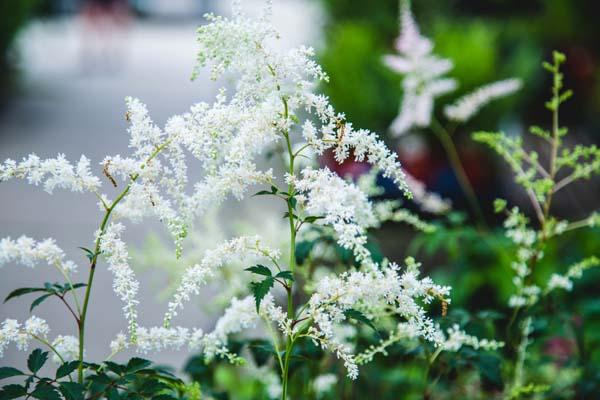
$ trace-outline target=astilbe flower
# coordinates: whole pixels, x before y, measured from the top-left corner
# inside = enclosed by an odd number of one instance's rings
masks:
[[[181,283],[176,290],[172,300],[168,306],[168,310],[165,316],[164,323],[167,327],[172,318],[177,315],[177,310],[183,307],[183,303],[189,300],[191,295],[195,295],[199,294],[200,286],[206,282],[208,278],[213,276],[214,272],[219,268],[228,263],[235,260],[243,260],[250,257],[274,260],[278,259],[280,255],[279,251],[271,248],[263,244],[260,236],[242,236],[226,242],[214,249],[206,251],[205,255],[200,263],[186,269],[181,279]]]
[[[346,311],[350,309],[364,310],[367,314],[389,306],[393,313],[406,320],[418,335],[439,345],[443,344],[443,335],[427,315],[424,309],[416,300],[420,299],[426,305],[436,298],[445,303],[450,302],[447,298],[450,288],[436,285],[428,277],[419,279],[418,265],[409,259],[407,269],[401,273],[399,266],[393,263],[379,270],[345,272],[339,276],[326,277],[320,280],[308,303],[307,313],[314,323],[309,330],[309,336],[325,349],[329,349],[344,361],[350,378],[354,379],[359,375],[354,357],[345,346],[334,338],[334,326],[346,320]]]
[[[451,120],[462,122],[466,122],[471,118],[484,106],[495,99],[501,98],[513,93],[521,88],[522,82],[518,79],[513,78],[500,81],[485,85],[476,89],[472,92],[455,101],[455,103],[444,108],[445,115]]]
[[[73,262],[65,259],[64,251],[56,245],[54,239],[50,238],[37,242],[32,238],[25,236],[20,236],[17,240],[13,240],[9,237],[0,239],[0,267],[11,262],[17,262],[29,267],[34,267],[37,262],[44,261],[51,265],[55,266],[68,275],[77,271],[77,265]]]
[[[433,43],[427,38],[422,36],[412,14],[409,1],[405,0],[401,2],[400,18],[401,32],[395,43],[395,48],[399,55],[388,55],[384,57],[385,64],[393,70],[404,75],[402,83],[403,95],[399,114],[392,123],[390,130],[394,135],[399,136],[404,134],[414,127],[426,127],[430,125],[435,98],[453,91],[457,85],[454,79],[442,77],[453,68],[452,61],[438,57],[432,53]]]
[[[18,349],[24,351],[28,350],[29,343],[35,336],[45,339],[49,332],[49,327],[46,321],[36,316],[32,316],[22,324],[13,319],[6,319],[0,327],[0,357],[3,356],[5,348],[12,342],[15,342]]]
[[[163,130],[153,123],[145,105],[135,98],[127,98],[131,155],[106,157],[101,164],[108,183],[122,191],[111,201],[108,195],[99,195],[100,205],[106,216],[96,236],[99,253],[92,256],[95,263],[99,255],[105,258],[114,277],[114,290],[124,303],[123,310],[128,321],[129,335],[119,334],[111,344],[113,354],[127,347],[146,352],[186,346],[193,350],[202,349],[208,359],[218,356],[237,361],[227,348],[228,337],[254,327],[261,320],[274,325],[288,338],[300,334],[301,326],[276,303],[272,293],[265,294],[257,313],[254,297],[234,298],[210,334],[198,329],[168,325],[171,319],[182,305],[216,269],[234,259],[247,256],[264,257],[276,263],[279,253],[262,245],[257,238],[236,238],[206,254],[201,263],[189,269],[168,309],[163,327],[144,327],[137,324],[138,284],[129,265],[128,251],[122,239],[125,225],[107,219],[125,218],[135,222],[152,215],[162,220],[175,240],[177,254],[193,219],[230,196],[241,200],[251,185],[274,182],[271,169],[262,170],[257,166],[256,157],[285,145],[298,149],[298,156],[304,147],[319,155],[330,148],[339,163],[349,158],[370,163],[410,196],[404,173],[395,155],[375,133],[353,127],[342,114],[335,111],[326,97],[315,93],[316,86],[328,78],[314,61],[313,49],[301,47],[287,51],[278,51],[273,43],[278,36],[265,16],[255,22],[236,10],[232,19],[209,16],[209,23],[199,29],[199,66],[211,65],[213,79],[230,72],[237,75],[235,89],[230,96],[222,89],[214,104],[201,103],[192,106],[189,112],[170,118]],[[358,370],[352,348],[336,332],[337,325],[347,325],[346,310],[356,308],[370,315],[387,308],[404,320],[426,339],[441,344],[441,334],[422,306],[436,298],[446,304],[449,288],[436,285],[428,278],[420,278],[414,261],[402,272],[396,264],[385,265],[378,269],[365,247],[365,230],[378,223],[367,195],[326,169],[305,169],[299,176],[293,168],[286,180],[295,187],[297,200],[306,212],[332,226],[342,246],[352,249],[365,268],[321,279],[304,312],[308,317],[307,335],[343,360],[351,378],[357,378]],[[80,161],[78,168],[71,168],[62,158],[44,163],[32,157],[20,164],[8,161],[0,168],[2,180],[12,177],[28,178],[33,183],[44,182],[47,189],[63,187],[78,191],[99,189],[99,180],[88,174],[87,161]],[[451,81],[437,78],[447,68],[443,62],[428,55],[427,41],[413,34],[414,44],[399,42],[399,50],[414,51],[414,67],[429,63],[429,78],[434,79],[423,93],[419,92],[419,108],[426,112],[429,97],[440,93]],[[13,242],[5,238],[0,260],[6,262],[19,258],[31,260],[26,239],[12,251]],[[21,340],[20,325],[13,319],[2,324],[0,350],[10,341]],[[194,184],[187,179],[187,155],[199,162],[202,178]],[[306,111],[315,121],[300,124],[298,116]],[[53,247],[48,245],[42,258],[48,259]],[[298,143],[293,134],[302,130]]]
[[[113,289],[124,303],[123,310],[129,325],[129,333],[135,341],[137,325],[137,306],[140,302],[136,299],[139,287],[139,283],[136,279],[133,271],[129,265],[129,256],[126,245],[121,239],[121,235],[124,230],[124,226],[119,223],[111,223],[103,233],[98,232],[100,242],[100,249],[106,258],[109,265],[109,269],[113,274],[114,278],[113,283]]]
[[[57,354],[53,354],[52,360],[57,363],[61,363],[64,361],[68,361],[77,360],[79,353],[79,341],[76,337],[68,335],[59,335],[53,340],[52,345],[62,358],[63,359],[59,358]]]
[[[366,195],[356,186],[347,182],[327,169],[315,170],[308,168],[302,171],[302,178],[288,177],[288,182],[293,182],[300,195],[296,197],[307,213],[314,216],[322,216],[323,218],[320,222],[331,226],[336,233],[338,242],[342,247],[352,250],[359,262],[367,263],[371,262],[370,254],[365,245],[367,241],[366,234],[366,229],[377,224],[371,205]]]
[[[43,184],[45,191],[51,194],[57,188],[70,190],[74,192],[83,192],[87,191],[94,192],[100,188],[100,179],[90,173],[90,160],[82,155],[78,163],[74,166],[66,159],[64,154],[58,154],[57,158],[41,159],[36,154],[31,154],[18,163],[8,158],[3,164],[0,164],[0,182],[15,178],[25,179],[31,184],[36,185]]]

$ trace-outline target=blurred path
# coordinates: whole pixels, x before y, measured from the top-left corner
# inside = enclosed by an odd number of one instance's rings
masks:
[[[69,160],[77,160],[81,154],[87,154],[99,175],[98,164],[106,154],[126,153],[128,141],[124,116],[124,98],[129,95],[138,97],[146,103],[155,122],[161,127],[170,115],[183,112],[195,101],[212,101],[218,86],[204,78],[192,83],[189,79],[194,62],[196,48],[195,31],[199,21],[132,20],[127,34],[123,35],[122,50],[123,57],[117,64],[97,65],[90,72],[81,61],[81,28],[79,20],[70,18],[50,21],[35,21],[21,34],[18,47],[23,60],[23,93],[14,99],[0,115],[0,161],[8,158],[19,159],[33,151],[41,157],[52,157],[64,152]],[[76,246],[89,246],[100,219],[93,196],[57,191],[51,197],[41,189],[19,182],[11,182],[0,184],[0,237],[27,235],[38,239],[54,237],[67,254],[80,265],[80,271],[86,272],[84,256]],[[95,282],[93,298],[102,300],[91,303],[87,340],[88,355],[97,360],[107,354],[109,341],[126,326],[122,316],[120,302],[112,292],[111,279],[107,271],[100,269]],[[275,22],[286,44],[314,43],[318,25],[314,18],[315,9],[302,1],[275,1]],[[60,280],[55,271],[41,265],[35,269],[11,266],[3,267],[0,294],[1,298],[15,288]],[[38,307],[34,313],[51,321],[51,339],[60,334],[76,334],[72,322],[57,302],[50,300]],[[141,324],[159,324],[164,306],[157,305],[151,289],[142,277],[140,317]],[[31,297],[22,297],[1,306],[0,318],[26,319]],[[128,228],[131,243],[140,244],[147,233],[158,224],[145,224]],[[0,364],[24,363],[25,355],[10,346]],[[179,365],[189,356],[185,352],[164,354],[153,358],[162,362],[171,361]],[[196,314],[185,325],[202,325],[202,317]],[[87,275],[80,274],[79,280],[83,281]]]

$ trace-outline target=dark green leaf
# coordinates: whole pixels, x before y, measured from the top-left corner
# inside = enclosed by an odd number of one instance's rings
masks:
[[[321,219],[325,218],[321,216],[308,216],[304,218],[304,220],[305,222],[312,223],[320,219]]]
[[[115,373],[120,375],[124,373],[126,368],[124,365],[121,365],[114,362],[109,361],[105,361],[104,365],[105,364],[107,368],[107,369]]]
[[[274,193],[264,190],[262,190],[258,192],[253,195],[254,196],[268,195],[272,195]]]
[[[54,295],[54,293],[50,293],[41,296],[32,302],[31,306],[30,307],[30,313],[36,307],[44,301],[49,297]]]
[[[131,373],[148,367],[152,364],[151,361],[136,357],[130,359],[126,366],[126,369],[127,373]]]
[[[297,199],[294,197],[290,197],[288,201],[291,207],[291,208],[295,210],[297,203]]]
[[[266,277],[263,281],[259,282],[251,282],[250,286],[255,299],[257,312],[259,311],[261,302],[272,287],[273,287],[274,279],[273,277]]]
[[[344,314],[348,319],[352,319],[360,323],[362,323],[370,327],[371,328],[379,335],[379,333],[376,328],[372,321],[368,318],[361,312],[357,310],[353,309],[349,309],[344,312]]]
[[[252,354],[254,360],[259,367],[266,364],[270,360],[272,356],[276,355],[275,349],[271,343],[265,340],[256,339],[249,342],[248,348]]]
[[[45,352],[40,349],[35,349],[29,356],[27,362],[28,369],[33,373],[37,373],[42,367],[48,359],[48,352]]]
[[[4,302],[6,302],[11,299],[17,297],[19,297],[26,294],[37,292],[45,292],[47,288],[20,288],[11,292],[4,300]]]
[[[78,365],[79,365],[79,361],[70,361],[63,364],[57,369],[56,374],[56,379],[59,379],[68,375],[77,369]]]
[[[0,392],[0,399],[5,400],[15,399],[18,398],[22,398],[26,396],[27,392],[24,386],[15,384],[11,384],[4,386]]]
[[[60,392],[62,393],[66,400],[84,400],[84,387],[78,383],[74,382],[61,382],[59,388]]]
[[[316,243],[316,241],[301,241],[296,244],[295,251],[295,255],[296,261],[298,265],[302,265],[310,254]]]
[[[86,257],[88,258],[90,262],[92,262],[95,256],[95,253],[91,250],[87,248],[83,247],[77,247],[82,250],[86,253]]]
[[[293,275],[294,274],[290,271],[280,271],[276,276],[277,278],[281,278],[286,279],[292,281],[294,280]]]
[[[278,188],[276,186],[272,185],[271,188],[272,193],[275,194],[278,192]]]
[[[268,276],[272,276],[270,269],[262,265],[257,265],[244,269],[247,271],[260,275]]]
[[[39,382],[34,391],[30,395],[31,397],[43,400],[62,400],[58,390],[48,383],[44,382]]]
[[[19,370],[15,368],[9,367],[0,367],[0,379],[3,379],[12,377],[17,376],[24,375],[24,373]]]

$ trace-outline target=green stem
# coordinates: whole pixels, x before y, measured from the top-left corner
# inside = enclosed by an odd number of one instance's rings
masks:
[[[292,274],[294,274],[296,263],[295,250],[296,252],[296,230],[294,214],[294,210],[289,199],[294,194],[295,188],[291,181],[288,185],[288,198],[287,203],[290,233],[290,249],[289,268]],[[287,338],[283,370],[282,375],[282,400],[286,400],[288,391],[289,366],[291,353],[294,345],[294,340],[290,337]],[[294,161],[297,154],[293,154],[291,141],[289,136],[289,132],[284,132],[289,159],[289,167],[288,171],[292,176],[294,173]],[[291,281],[287,289],[287,308],[288,318],[294,319],[293,290],[293,281]],[[284,107],[284,119],[289,118],[287,101],[284,97],[282,100]]]
[[[471,209],[475,214],[479,222],[480,227],[486,227],[485,219],[474,190],[470,182],[462,164],[456,148],[450,135],[446,129],[434,118],[431,123],[432,130],[442,145],[445,151],[451,166],[457,178],[462,190],[466,197]]]
[[[92,286],[97,262],[100,251],[100,246],[101,238],[104,233],[112,212],[122,199],[126,196],[130,189],[132,184],[140,177],[139,173],[131,176],[130,181],[128,185],[106,210],[99,229],[99,233],[95,243],[93,256],[90,263],[90,268],[83,305],[78,323],[79,337],[79,353],[78,358],[79,362],[78,371],[78,382],[83,384],[83,360],[85,332],[85,324]],[[169,139],[156,148],[153,152],[139,168],[144,169],[160,152],[171,143],[172,139]]]

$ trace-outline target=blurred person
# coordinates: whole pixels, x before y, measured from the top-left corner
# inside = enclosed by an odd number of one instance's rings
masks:
[[[126,0],[86,0],[82,8],[81,14],[83,30],[81,48],[81,62],[84,72],[113,72],[119,68],[122,63],[125,52],[126,37],[129,23],[129,8]]]

